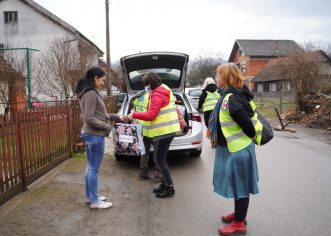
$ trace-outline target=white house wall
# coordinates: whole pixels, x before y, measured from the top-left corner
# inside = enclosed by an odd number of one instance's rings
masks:
[[[32,63],[38,59],[38,55],[40,55],[44,52],[46,52],[51,42],[56,39],[63,38],[68,39],[68,44],[73,48],[78,50],[78,44],[77,35],[73,27],[54,16],[58,22],[55,21],[29,5],[19,0],[2,0],[0,3],[0,44],[4,44],[5,47],[26,48],[30,48],[40,50],[40,52],[31,52]],[[17,23],[5,23],[4,11],[17,11],[18,15],[18,19]],[[99,53],[97,49],[93,48],[95,51],[92,64],[94,65],[98,65],[98,61]],[[15,51],[16,55],[25,60],[25,55],[24,51]],[[32,90],[32,95],[35,96],[34,82],[32,78],[31,82]],[[50,14],[47,10],[40,8],[41,11]],[[71,56],[78,57],[79,53],[75,53]],[[34,78],[33,70],[31,77]],[[79,38],[85,42],[83,37]],[[65,27],[59,23],[65,24]]]
[[[0,43],[7,44],[14,47],[27,47],[37,49],[42,51],[47,48],[51,40],[62,37],[67,37],[70,39],[75,39],[75,35],[71,32],[59,25],[55,23],[32,8],[24,3],[18,0],[5,0],[0,3],[1,14],[0,19]],[[4,24],[4,11],[18,11],[17,33],[16,30],[9,30],[7,26],[14,24]]]

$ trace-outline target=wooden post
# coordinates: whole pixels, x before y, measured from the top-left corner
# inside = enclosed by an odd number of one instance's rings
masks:
[[[68,120],[67,118],[68,126],[68,137],[70,152],[70,158],[74,157],[73,156],[73,127],[72,110],[72,106],[71,104],[67,104],[67,114]]]
[[[17,149],[17,153],[19,160],[19,167],[20,177],[22,181],[23,187],[23,191],[25,191],[29,188],[27,188],[26,179],[26,171],[24,163],[24,159],[22,150],[23,150],[22,136],[21,133],[21,123],[22,119],[21,112],[16,112],[14,116],[15,116],[16,130],[17,146],[16,144]]]
[[[111,96],[112,92],[111,72],[111,67],[110,50],[110,39],[109,32],[110,34],[109,25],[109,0],[107,0],[105,1],[106,9],[106,52],[107,62],[106,60],[107,66],[107,79],[108,77],[106,88],[107,86],[107,95],[110,96]]]

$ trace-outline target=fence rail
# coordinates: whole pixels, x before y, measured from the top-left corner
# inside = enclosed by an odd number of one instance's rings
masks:
[[[80,110],[77,103],[75,104],[46,107],[36,110],[28,110],[0,115],[0,205],[18,193],[25,190],[28,185],[66,159],[72,156],[82,123],[80,116]]]

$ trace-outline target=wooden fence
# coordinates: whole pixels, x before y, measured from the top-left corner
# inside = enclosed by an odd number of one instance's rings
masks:
[[[22,111],[14,113],[7,113],[0,116],[0,205],[18,193],[25,190],[28,185],[66,159],[72,156],[74,148],[75,139],[81,127],[80,111],[78,105],[66,105],[47,107],[36,110]]]
[[[66,159],[72,157],[73,152],[77,150],[77,143],[82,125],[82,119],[78,101],[72,101],[70,105],[60,104],[35,110],[27,110],[0,115],[0,205],[1,205],[15,195],[27,189],[27,186]],[[105,97],[104,100],[108,112],[112,113],[116,112],[117,97]]]

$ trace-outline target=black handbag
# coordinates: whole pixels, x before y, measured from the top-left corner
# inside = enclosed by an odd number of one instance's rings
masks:
[[[273,137],[273,131],[271,127],[269,122],[263,117],[261,113],[260,113],[256,110],[253,112],[257,113],[257,118],[262,124],[263,125],[261,141],[259,145],[264,145],[270,141]],[[257,144],[255,141],[254,142]]]

